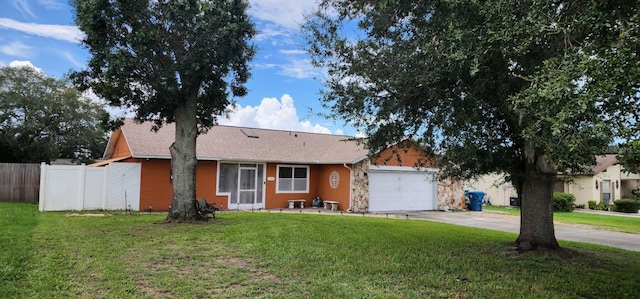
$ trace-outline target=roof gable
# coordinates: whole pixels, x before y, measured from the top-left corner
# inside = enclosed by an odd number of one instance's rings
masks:
[[[223,126],[214,126],[205,134],[199,135],[197,141],[197,156],[199,160],[216,160],[266,162],[279,162],[309,164],[333,164],[354,163],[367,157],[368,151],[361,145],[354,141],[348,136],[264,129]],[[113,133],[111,138],[123,134],[127,143],[133,158],[151,158],[170,159],[169,147],[173,142],[175,134],[175,124],[168,124],[164,126],[157,132],[151,131],[153,124],[149,122],[139,124],[130,119],[126,119],[123,126]],[[113,153],[117,142],[110,139],[104,158],[109,159]]]
[[[617,163],[617,160],[616,155],[611,154],[609,155],[597,156],[596,159],[596,165],[592,166],[591,170],[593,174],[597,174],[604,171],[605,170],[609,167]]]
[[[426,167],[435,167],[435,158],[431,155],[427,153],[425,149],[419,146],[414,140],[407,139],[399,143],[391,146],[372,158],[371,163],[375,165],[393,166]]]
[[[618,163],[617,158],[615,154],[608,154],[606,155],[600,155],[595,157],[596,159],[595,164],[590,166],[585,167],[585,170],[581,172],[574,172],[568,171],[563,174],[568,175],[579,175],[592,176],[600,173],[606,171],[610,167]]]

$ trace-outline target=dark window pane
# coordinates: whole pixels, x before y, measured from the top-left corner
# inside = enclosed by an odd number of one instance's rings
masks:
[[[307,176],[307,168],[295,168],[295,178],[306,178]]]
[[[290,167],[280,167],[279,170],[279,178],[292,178],[292,168]]]

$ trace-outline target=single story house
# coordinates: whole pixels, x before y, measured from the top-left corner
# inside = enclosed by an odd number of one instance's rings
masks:
[[[640,188],[640,175],[625,172],[621,165],[617,163],[616,155],[610,155],[598,156],[596,159],[596,165],[592,167],[590,172],[585,174],[565,175],[558,176],[560,180],[556,186],[556,191],[574,194],[576,198],[576,204],[583,204],[586,206],[589,200],[611,204],[616,200],[623,198],[631,198],[631,191]]]
[[[555,187],[555,192],[563,192],[573,194],[576,198],[575,205],[583,205],[587,206],[589,200],[593,200],[597,202],[612,203],[618,199],[631,197],[631,191],[640,188],[640,175],[625,172],[623,168],[617,162],[616,155],[605,155],[596,157],[596,165],[592,166],[588,173],[568,175],[566,174],[559,174]],[[510,206],[510,197],[517,197],[517,192],[509,182],[504,182],[504,176],[497,174],[489,174],[472,181],[467,182],[465,189],[484,191],[489,196],[489,200],[492,204],[497,205]]]
[[[457,192],[442,192],[446,197],[438,198],[438,188],[449,190],[451,186],[438,186],[436,168],[417,169],[413,167],[416,161],[426,154],[415,146],[404,148],[395,146],[383,151],[373,162],[369,158],[369,152],[351,137],[335,135],[226,126],[214,126],[205,134],[201,134],[197,140],[197,156],[196,197],[203,198],[221,209],[268,209],[287,208],[290,200],[306,200],[306,206],[310,206],[313,198],[318,196],[324,200],[337,202],[339,210],[354,212],[369,212],[411,210],[434,210],[443,205],[464,202],[450,197],[452,193],[458,196],[462,189]],[[173,124],[164,125],[157,133],[152,131],[152,124],[148,122],[140,124],[126,118],[123,126],[112,133],[102,161],[89,166],[99,166],[117,162],[137,163],[141,164],[139,206],[133,209],[161,211],[170,209],[172,195],[171,161],[169,148],[174,139],[175,128]]]

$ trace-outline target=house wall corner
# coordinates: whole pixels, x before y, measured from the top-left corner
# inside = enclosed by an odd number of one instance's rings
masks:
[[[465,209],[464,188],[464,183],[460,181],[448,179],[438,180],[437,187],[437,210],[460,210]]]
[[[353,165],[352,171],[353,175],[352,185],[351,212],[360,213],[365,213],[369,211],[369,180],[368,176],[369,170],[369,160],[364,160]]]

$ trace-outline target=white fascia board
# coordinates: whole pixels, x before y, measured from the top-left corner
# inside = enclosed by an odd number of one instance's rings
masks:
[[[439,170],[436,168],[418,168],[414,167],[396,166],[385,166],[371,165],[370,167],[370,171],[379,172],[393,172],[397,171],[410,172],[422,172],[437,173]]]

